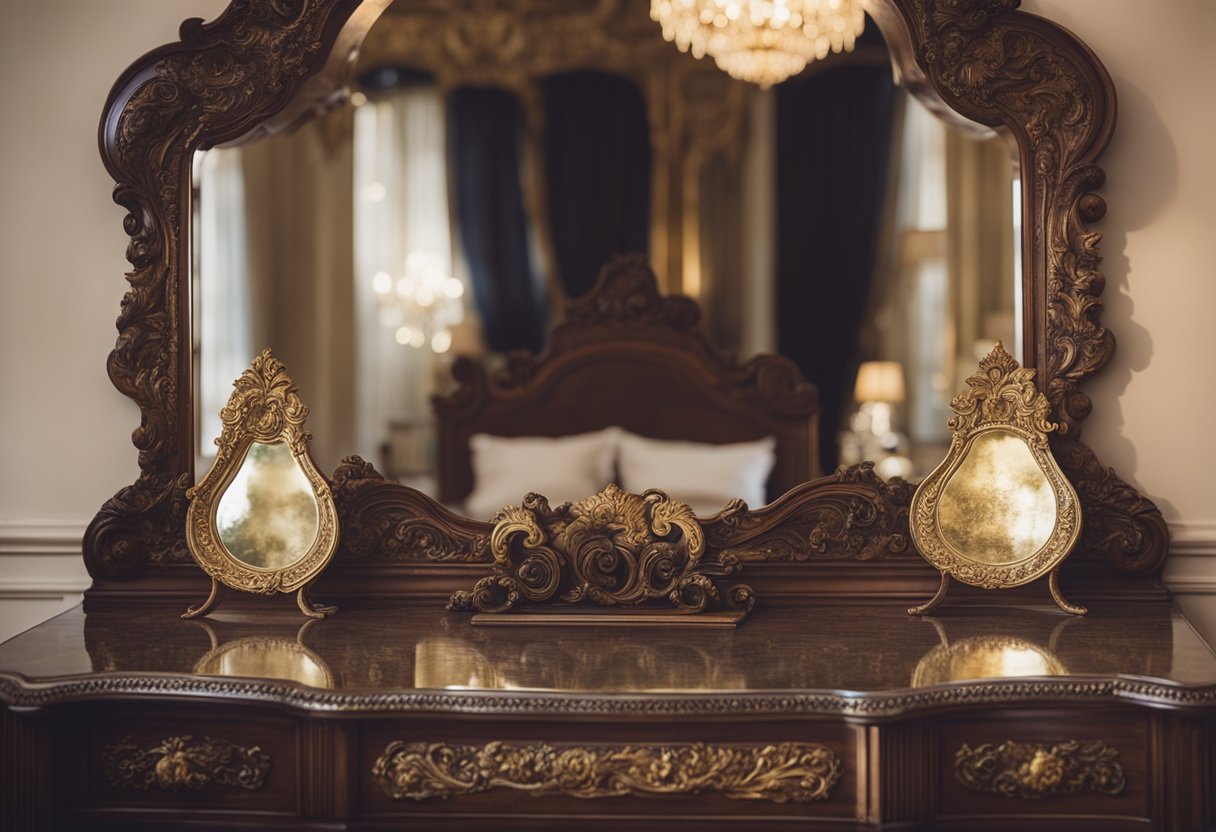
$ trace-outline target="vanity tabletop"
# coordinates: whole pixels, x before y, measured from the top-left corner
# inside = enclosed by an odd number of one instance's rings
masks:
[[[668,716],[752,713],[825,714],[881,718],[957,704],[1103,700],[1182,709],[1216,710],[1216,657],[1177,609],[1168,603],[1136,603],[1097,608],[1085,617],[1068,616],[1042,608],[948,607],[931,617],[912,618],[899,606],[760,606],[736,630],[640,627],[474,626],[467,615],[429,606],[343,610],[329,620],[307,621],[296,613],[222,609],[207,620],[181,621],[178,609],[164,607],[90,612],[75,608],[0,645],[0,701],[14,707],[34,708],[101,697],[128,696],[258,701],[306,711],[570,714],[583,717],[660,711]]]

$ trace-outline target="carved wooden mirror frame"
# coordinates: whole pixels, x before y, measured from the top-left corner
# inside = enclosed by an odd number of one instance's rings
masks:
[[[190,169],[195,150],[286,129],[342,98],[360,41],[390,0],[303,0],[294,3],[234,2],[213,24],[191,19],[181,25],[180,41],[158,48],[134,63],[117,81],[106,104],[99,136],[103,160],[117,183],[113,199],[126,209],[130,289],[123,299],[108,370],[115,387],[138,403],[143,418],[132,439],[139,451],[140,477],[105,503],[86,531],[83,554],[94,581],[88,602],[154,592],[165,598],[191,596],[205,577],[192,565],[185,544],[186,491],[193,483],[189,268]],[[1010,136],[1018,145],[1023,198],[1024,365],[1033,368],[1059,428],[1052,450],[1079,493],[1085,517],[1081,543],[1064,571],[1071,592],[1080,597],[1164,597],[1160,577],[1168,547],[1168,531],[1159,510],[1095,456],[1079,437],[1092,403],[1079,387],[1113,355],[1114,337],[1101,323],[1100,233],[1088,229],[1105,214],[1105,200],[1091,192],[1105,182],[1096,160],[1109,141],[1116,116],[1112,81],[1094,54],[1061,26],[1017,10],[1017,0],[862,0],[886,38],[902,82],[942,114],[953,112]],[[938,575],[910,549],[907,508],[913,489],[901,480],[883,484],[865,464],[796,488],[766,508],[750,511],[737,505],[704,523],[708,547],[750,561],[745,576],[766,597],[789,595],[917,596],[933,589]],[[341,550],[323,581],[336,598],[366,596],[369,591],[440,598],[461,586],[488,557],[488,525],[452,515],[417,491],[385,482],[361,460],[349,459],[332,478],[345,536]]]

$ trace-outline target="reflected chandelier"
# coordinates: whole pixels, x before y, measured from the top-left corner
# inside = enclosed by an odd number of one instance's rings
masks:
[[[829,52],[851,51],[864,26],[864,14],[858,0],[651,0],[651,18],[661,24],[664,39],[674,43],[682,51],[691,51],[695,58],[711,55],[719,67],[734,78],[754,83],[765,89],[800,72],[813,60],[825,58]]]

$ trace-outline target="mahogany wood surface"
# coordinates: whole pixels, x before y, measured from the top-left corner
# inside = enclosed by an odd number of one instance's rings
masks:
[[[488,630],[435,606],[353,611],[310,624],[282,609],[227,611],[205,620],[183,621],[171,609],[90,613],[74,609],[0,646],[0,760],[7,792],[21,796],[0,807],[6,829],[294,828],[299,829],[568,829],[572,823],[592,829],[990,829],[1197,830],[1213,828],[1212,733],[1216,718],[1216,656],[1169,604],[1129,604],[1096,609],[1086,618],[1064,616],[1045,607],[953,609],[928,619],[910,617],[895,605],[848,608],[801,605],[759,607],[736,631],[516,628]],[[479,749],[494,743],[569,751],[704,744],[757,750],[791,742],[823,745],[839,760],[840,772],[825,800],[738,799],[709,789],[695,793],[585,797],[496,786],[444,796],[393,797],[375,768],[395,742]],[[1043,767],[1106,748],[1118,775],[1070,792],[1048,776],[1039,796],[984,791],[958,772],[963,750],[1012,743],[1039,748]],[[170,738],[234,745],[267,760],[246,785],[213,781],[200,788],[170,787],[124,775],[106,763],[115,745],[164,751]]]

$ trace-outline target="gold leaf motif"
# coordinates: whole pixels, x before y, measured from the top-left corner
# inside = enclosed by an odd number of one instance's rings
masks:
[[[1057,425],[1049,421],[1050,403],[1034,384],[1035,370],[1022,367],[1004,348],[1001,342],[997,341],[995,348],[981,361],[977,372],[967,379],[968,389],[954,398],[950,404],[956,415],[947,424],[952,431],[968,434],[987,424],[1011,425],[1022,428],[1038,446],[1046,446],[1046,434],[1056,430]]]
[[[1100,741],[1085,742],[1070,740],[1057,744],[1006,742],[996,746],[986,743],[973,749],[967,744],[962,745],[955,757],[955,777],[960,784],[973,791],[1003,795],[1012,798],[1033,799],[1076,794],[1087,791],[1104,795],[1117,795],[1125,788],[1125,775],[1118,758],[1118,751]]]
[[[112,785],[140,790],[183,791],[199,791],[211,783],[249,790],[261,789],[271,766],[271,756],[256,746],[245,747],[223,740],[206,737],[195,743],[189,735],[170,737],[151,747],[140,747],[129,736],[103,749],[103,765],[107,778]]]
[[[496,788],[510,788],[541,796],[557,795],[584,798],[692,794],[713,791],[735,799],[761,799],[781,803],[826,800],[842,773],[841,760],[825,745],[792,742],[764,746],[698,743],[657,746],[556,746],[545,743],[491,742],[481,746],[397,741],[389,744],[373,765],[372,774],[386,794],[393,799],[423,800],[479,793]]]
[[[691,508],[654,489],[634,496],[611,484],[602,492],[579,502],[552,508],[542,495],[528,494],[521,505],[504,508],[495,515],[490,541],[494,573],[478,581],[472,591],[456,592],[449,600],[448,609],[500,613],[522,603],[579,603],[589,599],[600,606],[633,605],[666,597],[674,607],[698,612],[721,597],[713,578],[730,575],[741,567],[733,555],[702,561],[706,548],[705,535]],[[729,592],[726,599],[734,606],[748,611],[754,603],[754,593],[747,587]]]

